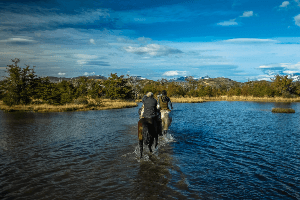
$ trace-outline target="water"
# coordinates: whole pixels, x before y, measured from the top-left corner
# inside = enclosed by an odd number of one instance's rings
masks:
[[[0,110],[0,199],[300,199],[300,129],[299,124],[300,103],[289,104],[245,102],[230,102],[222,101],[196,104],[184,104],[174,103],[174,110],[170,113],[173,119],[167,138],[160,138],[159,145],[151,156],[145,147],[145,156],[141,161],[138,157],[138,144],[137,135],[138,107],[129,109],[79,112],[49,113],[5,113]],[[287,107],[295,109],[296,113],[292,114],[276,113],[271,112],[272,107]]]

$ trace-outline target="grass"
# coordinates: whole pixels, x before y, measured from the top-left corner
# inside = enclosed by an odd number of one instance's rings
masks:
[[[272,108],[272,112],[277,113],[295,113],[295,110],[290,108]]]
[[[115,109],[135,107],[137,106],[137,102],[139,102],[142,100],[137,100],[136,102],[130,101],[120,100],[100,99],[101,103],[93,102],[93,99],[88,99],[88,104],[73,104],[75,103],[70,104],[54,106],[54,105],[45,104],[17,105],[10,107],[4,104],[3,101],[0,101],[0,109],[8,112],[17,111],[23,111],[44,112],[55,112],[76,111],[99,110]],[[176,98],[172,97],[170,98],[172,102],[181,103],[202,103],[208,101],[247,101],[270,102],[300,102],[300,97],[296,98],[271,97],[263,97],[241,96],[221,96],[219,97],[182,97]]]
[[[183,103],[200,103],[208,101],[249,101],[268,102],[300,102],[300,97],[294,98],[274,97],[263,97],[243,96],[220,96],[218,97],[190,97],[170,98],[172,102]]]
[[[77,111],[98,110],[116,109],[125,108],[136,107],[137,103],[135,102],[122,100],[118,100],[102,99],[100,104],[95,104],[91,103],[87,104],[76,104],[56,105],[58,106],[46,104],[34,105],[35,104],[27,105],[17,105],[11,106],[11,107],[4,104],[3,101],[0,101],[0,109],[6,111],[6,112],[21,111],[45,112],[56,112]]]

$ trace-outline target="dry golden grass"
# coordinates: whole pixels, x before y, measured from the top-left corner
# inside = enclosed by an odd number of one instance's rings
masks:
[[[295,110],[290,108],[272,108],[272,112],[277,113],[295,113]]]
[[[102,104],[103,106],[98,110],[109,109],[114,109],[125,108],[136,107],[137,105],[137,103],[136,102],[120,100],[114,100],[106,99],[102,99]]]
[[[116,100],[105,99],[101,99],[101,105],[93,99],[88,99],[89,103],[88,105],[78,104],[80,105],[74,104],[69,104],[56,106],[47,104],[33,105],[17,105],[10,107],[2,103],[4,102],[0,100],[0,109],[10,112],[13,111],[24,111],[45,112],[53,112],[76,111],[99,110],[113,109],[128,108],[137,106],[137,102],[141,102],[141,100],[132,101]],[[300,102],[300,97],[296,98],[270,97],[262,97],[240,96],[234,96],[230,97],[226,96],[222,96],[218,97],[184,97],[176,98],[172,97],[170,98],[172,102],[181,103],[200,103],[208,101],[248,101],[269,102]]]
[[[116,100],[102,99],[102,101],[101,105],[92,104],[86,105],[69,104],[56,106],[47,104],[33,105],[19,105],[11,106],[11,107],[4,104],[3,105],[3,101],[0,101],[0,109],[8,112],[17,111],[24,111],[45,112],[57,112],[74,111],[78,111],[97,110],[116,109],[125,108],[136,107],[138,103],[128,101],[120,100]]]
[[[232,97],[226,96],[221,96],[219,97],[188,97],[174,98],[170,98],[172,102],[183,103],[200,103],[208,101],[249,101],[268,102],[300,102],[300,97],[294,98],[273,97],[262,97],[242,96],[230,96]]]
[[[176,98],[172,97],[170,98],[171,102],[182,103],[203,103],[204,101],[204,99],[203,98],[195,97],[184,97]]]

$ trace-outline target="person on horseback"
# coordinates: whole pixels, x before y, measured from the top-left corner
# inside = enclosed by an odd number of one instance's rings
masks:
[[[173,108],[172,103],[170,99],[167,95],[167,91],[165,90],[163,90],[161,95],[158,96],[158,104],[160,109],[162,124],[163,134],[166,134],[169,126],[170,124],[169,112],[172,111],[169,108],[169,103],[172,110]]]
[[[142,158],[143,147],[143,143],[148,146],[150,152],[152,152],[151,146],[155,140],[155,148],[157,147],[158,143],[158,116],[157,101],[154,97],[153,99],[153,92],[149,92],[143,97],[142,101],[143,105],[139,110],[140,119],[138,123],[138,134],[140,150],[140,155]]]

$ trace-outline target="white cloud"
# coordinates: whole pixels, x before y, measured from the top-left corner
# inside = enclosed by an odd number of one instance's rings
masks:
[[[128,53],[133,53],[142,55],[144,54],[148,54],[152,56],[166,56],[172,54],[182,53],[180,50],[173,48],[161,45],[155,44],[148,44],[148,45],[140,47],[131,47],[133,46],[124,47],[125,51],[130,52]]]
[[[143,43],[144,44],[152,41],[152,39],[150,38],[141,37],[137,38],[138,42]]]
[[[99,57],[95,55],[81,54],[75,54],[75,57],[83,59],[94,59]]]
[[[92,44],[96,44],[95,43],[94,39],[90,39],[90,43]]]
[[[77,60],[77,62],[79,65],[83,65],[87,63],[87,60]]]
[[[90,10],[79,13],[76,15],[69,15],[60,13],[56,13],[47,9],[39,7],[33,6],[22,6],[24,13],[17,13],[9,11],[4,11],[3,16],[6,16],[0,22],[1,25],[6,28],[20,29],[26,27],[36,27],[40,25],[45,26],[52,24],[65,24],[92,23],[98,20],[104,20],[110,17],[110,15],[107,10],[104,9]],[[14,19],[13,21],[10,19]],[[18,9],[20,8],[15,8]]]
[[[168,71],[164,73],[163,76],[181,76],[186,75],[186,71]]]
[[[222,26],[235,26],[239,25],[238,22],[235,21],[240,18],[245,18],[254,16],[253,11],[244,11],[243,15],[238,17],[239,18],[232,19],[230,20],[217,23],[217,25]],[[256,15],[257,17],[257,14]]]
[[[95,75],[95,72],[91,72],[91,73],[86,72],[83,74],[84,76]]]
[[[65,75],[67,73],[63,73],[59,72],[58,75]]]
[[[225,42],[243,43],[261,43],[272,42],[276,42],[276,43],[280,41],[270,39],[266,39],[250,38],[237,38],[233,39],[225,40]]]
[[[299,69],[300,71],[300,62],[299,62],[295,64],[287,63],[281,63],[281,66],[284,67],[285,67],[289,69]]]
[[[272,76],[279,74],[280,75],[284,75],[299,74],[300,70],[300,62],[299,62],[295,64],[289,63],[281,63],[265,65],[260,65],[258,69],[260,69],[265,75]]]
[[[299,71],[295,71],[287,70],[286,71],[282,71],[286,74],[292,74],[299,73]]]
[[[282,4],[278,7],[282,7],[286,8],[290,3],[289,1],[286,1],[282,2]]]
[[[268,65],[262,65],[258,67],[262,69],[266,68],[267,69],[271,67]]]
[[[217,23],[217,25],[224,26],[235,26],[239,24],[235,21],[237,19],[232,19],[228,21],[225,21]]]
[[[88,63],[89,60],[90,62],[90,60],[98,58],[99,57],[95,55],[81,54],[75,54],[74,56],[80,59],[76,61],[78,62],[77,63],[80,65],[83,65]]]
[[[245,11],[241,17],[252,17],[253,15],[253,11]]]
[[[28,43],[32,42],[36,42],[36,41],[31,39],[23,38],[17,37],[19,38],[13,37],[15,38],[11,38],[4,40],[0,40],[0,42],[5,42],[3,43],[10,42],[10,43],[17,42],[15,43],[19,42],[23,42],[26,43],[24,42]]]
[[[300,14],[298,14],[298,15],[294,17],[295,23],[297,26],[300,26]]]

